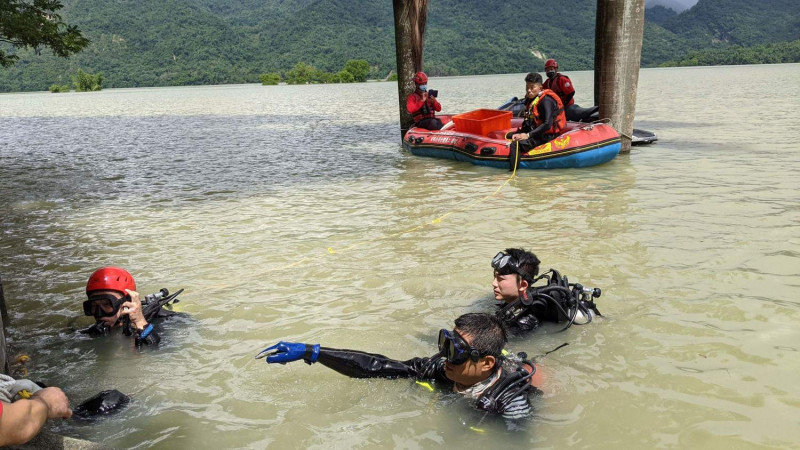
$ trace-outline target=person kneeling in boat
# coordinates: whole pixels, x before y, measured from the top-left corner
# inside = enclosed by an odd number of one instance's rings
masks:
[[[514,141],[513,145],[518,145],[522,153],[527,152],[536,147],[552,140],[564,132],[566,124],[566,118],[561,100],[556,93],[548,89],[543,89],[542,78],[538,73],[530,73],[525,77],[526,87],[526,93],[524,119],[522,126],[514,132],[509,132],[505,137]]]
[[[80,332],[91,335],[108,335],[115,328],[122,328],[124,335],[135,335],[135,346],[148,345],[158,345],[160,338],[153,324],[154,320],[169,318],[177,313],[163,308],[171,302],[178,303],[177,297],[183,290],[171,295],[164,288],[158,293],[146,296],[144,304],[140,298],[134,279],[128,271],[118,267],[108,266],[96,270],[89,278],[86,288],[88,299],[83,303],[84,315],[95,317],[96,323]]]
[[[533,253],[520,248],[510,248],[496,254],[491,263],[493,270],[493,288],[494,298],[499,301],[497,315],[514,334],[520,334],[537,329],[542,322],[567,322],[567,327],[574,323],[581,324],[589,323],[596,316],[600,315],[592,299],[599,297],[601,293],[600,289],[588,289],[577,283],[570,285],[566,277],[562,277],[559,272],[552,270],[538,277],[540,261]],[[546,285],[534,286],[536,281],[546,279]]]
[[[318,362],[342,374],[355,378],[411,378],[419,380],[432,380],[443,383],[449,388],[474,400],[478,409],[498,414],[507,419],[520,419],[529,417],[532,411],[529,395],[538,391],[531,383],[537,368],[529,361],[508,359],[502,356],[504,346],[507,340],[505,326],[496,316],[484,313],[469,313],[456,318],[454,330],[441,329],[439,333],[438,342],[439,353],[431,357],[418,357],[405,361],[394,360],[381,355],[352,350],[341,350],[300,343],[280,342],[261,351],[255,358],[267,357],[266,362],[283,364],[301,359],[310,364]]]
[[[434,90],[428,90],[427,86],[428,76],[423,72],[417,72],[413,79],[416,88],[414,92],[407,97],[407,111],[412,115],[415,127],[431,130],[437,130],[441,129],[443,125],[440,119],[435,117],[435,113],[441,111],[441,106],[437,99],[438,91]]]

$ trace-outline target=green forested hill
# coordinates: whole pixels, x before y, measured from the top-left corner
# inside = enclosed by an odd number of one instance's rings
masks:
[[[372,67],[371,77],[385,77],[395,65],[392,1],[382,0],[64,0],[63,15],[67,22],[77,24],[93,42],[85,51],[67,60],[55,58],[45,50],[39,55],[21,51],[18,66],[0,71],[0,91],[42,90],[54,83],[66,83],[79,67],[90,72],[103,72],[105,87],[122,87],[257,82],[259,73],[285,72],[301,60],[327,72],[339,71],[348,59],[366,59]],[[485,74],[542,70],[542,59],[555,56],[566,71],[592,68],[596,0],[562,0],[555,11],[551,0],[430,0],[425,49],[425,69],[433,75]],[[691,51],[735,45],[747,46],[800,39],[800,0],[700,0],[696,6],[673,17],[660,17],[659,24],[647,22],[642,64],[650,66],[684,58]]]

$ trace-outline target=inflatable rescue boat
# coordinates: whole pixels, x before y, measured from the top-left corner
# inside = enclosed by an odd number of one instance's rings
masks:
[[[567,131],[556,138],[527,152],[518,149],[515,143],[504,138],[507,132],[516,130],[521,125],[523,118],[513,118],[510,111],[481,109],[458,115],[437,115],[444,124],[443,129],[434,131],[412,127],[403,138],[403,146],[414,155],[464,161],[479,165],[501,168],[543,169],[588,167],[605,163],[617,156],[621,147],[620,135],[610,126],[602,123],[591,124],[567,122]]]

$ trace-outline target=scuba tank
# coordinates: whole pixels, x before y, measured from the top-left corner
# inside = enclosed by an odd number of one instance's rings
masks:
[[[603,292],[598,288],[587,288],[579,283],[570,283],[567,276],[562,276],[556,269],[552,269],[534,279],[529,288],[516,300],[502,307],[497,314],[505,322],[515,323],[527,315],[533,315],[536,320],[532,328],[538,327],[538,321],[546,321],[558,323],[567,322],[566,326],[560,331],[566,330],[574,323],[581,325],[589,323],[595,315],[602,316],[593,300],[600,297]],[[546,284],[542,286],[533,285],[540,280],[545,280]]]

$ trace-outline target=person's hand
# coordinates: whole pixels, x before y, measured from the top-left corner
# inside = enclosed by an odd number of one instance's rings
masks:
[[[517,133],[512,136],[512,140],[515,141],[524,140],[528,138],[528,135],[525,133]]]
[[[129,301],[124,302],[121,306],[121,316],[128,316],[133,326],[142,331],[148,324],[143,315],[142,310],[142,306],[138,292],[126,289],[125,291],[129,297]]]
[[[280,363],[282,364],[303,359],[309,364],[316,362],[319,355],[320,345],[316,344],[313,345],[301,343],[295,343],[280,341],[279,343],[269,347],[260,352],[256,357],[257,360],[266,356],[266,363]]]
[[[35,392],[31,398],[33,400],[38,400],[44,402],[48,408],[48,419],[55,419],[62,418],[67,419],[72,416],[72,410],[70,409],[67,397],[62,390],[56,387],[48,387]]]

